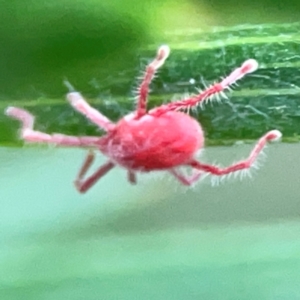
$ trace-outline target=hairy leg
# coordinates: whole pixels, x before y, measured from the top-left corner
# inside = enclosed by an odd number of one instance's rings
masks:
[[[60,134],[54,134],[50,135],[45,133],[33,130],[34,122],[34,116],[25,110],[18,108],[14,107],[10,107],[6,109],[6,114],[12,118],[19,120],[22,124],[21,133],[21,138],[27,142],[36,143],[46,143],[59,145],[64,146],[92,147],[94,146],[99,139],[99,137],[79,137],[71,136]]]
[[[159,115],[171,111],[185,109],[201,104],[204,101],[215,95],[221,94],[222,96],[224,90],[229,89],[231,85],[245,76],[246,74],[254,72],[258,67],[258,63],[253,59],[249,59],[242,64],[242,66],[234,70],[230,75],[225,78],[220,82],[212,85],[203,91],[199,94],[190,98],[185,99],[181,101],[172,102],[151,110],[149,113],[152,115]]]
[[[186,177],[181,174],[176,170],[175,169],[171,169],[169,172],[184,185],[190,186],[191,185],[197,181],[198,181],[201,176],[203,173],[203,171],[198,172],[189,177]]]
[[[158,50],[156,58],[147,66],[141,83],[138,89],[138,93],[137,112],[137,116],[138,118],[146,114],[147,99],[149,92],[149,86],[158,68],[160,68],[164,63],[169,54],[170,50],[168,46],[161,46]]]
[[[207,164],[204,164],[195,160],[188,164],[190,166],[196,169],[219,176],[226,175],[240,170],[249,169],[253,164],[263,149],[267,142],[279,140],[281,138],[282,134],[277,130],[272,130],[259,139],[259,140],[252,151],[251,152],[248,158],[230,166],[225,168],[220,168],[216,166]]]
[[[102,114],[97,110],[89,105],[79,92],[71,92],[67,94],[67,98],[70,103],[73,107],[75,109],[82,114],[92,122],[97,125],[104,130],[107,131],[114,129],[115,125],[105,116]]]
[[[77,177],[75,181],[75,185],[77,189],[80,193],[84,193],[88,190],[102,177],[106,174],[115,166],[112,162],[108,161],[97,170],[96,172],[86,179],[83,179],[83,178],[79,176],[83,174],[80,174],[83,173],[84,176],[87,170],[84,172],[80,172],[78,177]],[[85,164],[84,164],[82,169],[87,167],[85,165]],[[87,156],[87,160],[84,162],[88,164],[90,163],[87,163],[88,158]]]

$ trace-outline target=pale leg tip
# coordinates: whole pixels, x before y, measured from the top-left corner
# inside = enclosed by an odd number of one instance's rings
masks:
[[[30,114],[30,113],[23,109],[11,106],[6,108],[5,113],[8,116],[14,119],[18,120],[23,123],[23,127],[32,129],[33,128],[34,120],[34,116]]]
[[[75,105],[82,100],[81,96],[79,92],[70,92],[69,94],[68,92],[66,99],[67,97],[67,99],[71,104]]]
[[[4,112],[7,116],[12,116],[15,108],[10,106],[11,107],[7,107]]]
[[[268,135],[269,136],[269,140],[276,142],[276,141],[280,141],[282,137],[282,133],[278,130],[273,130],[269,132]]]
[[[244,73],[251,73],[257,70],[259,66],[258,62],[254,59],[249,59],[245,61],[242,66],[242,69],[244,69]]]
[[[170,51],[170,48],[166,45],[161,45],[163,46],[159,47],[156,58],[155,59],[150,65],[156,70],[162,66],[169,55]]]
[[[161,45],[158,50],[158,52],[159,56],[165,59],[169,56],[170,52],[170,47],[167,45]]]

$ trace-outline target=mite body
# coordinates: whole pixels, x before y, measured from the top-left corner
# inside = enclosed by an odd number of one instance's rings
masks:
[[[128,169],[139,171],[163,170],[186,164],[193,159],[196,153],[203,145],[203,132],[198,122],[186,114],[179,112],[168,112],[158,117],[147,114],[135,120],[133,114],[117,123],[115,128],[100,140],[99,150],[108,156],[116,163]]]
[[[6,111],[7,115],[18,120],[22,123],[21,138],[28,142],[44,143],[75,147],[87,147],[98,150],[108,158],[107,162],[101,166],[90,176],[85,178],[86,174],[94,160],[94,152],[90,151],[85,160],[75,180],[75,185],[79,192],[84,193],[90,188],[103,176],[117,165],[127,169],[128,179],[132,184],[136,183],[136,172],[148,172],[158,170],[166,170],[185,185],[190,185],[197,181],[204,174],[223,176],[240,171],[247,170],[253,165],[267,142],[280,139],[281,133],[277,130],[270,131],[260,138],[248,158],[225,168],[220,168],[216,166],[199,162],[196,158],[196,153],[204,147],[204,135],[200,124],[194,119],[182,111],[194,107],[215,96],[224,96],[224,91],[230,88],[232,84],[258,68],[257,62],[252,59],[246,61],[220,82],[212,85],[196,95],[183,100],[172,102],[156,107],[149,111],[147,109],[147,100],[150,84],[158,68],[162,66],[169,54],[169,47],[161,46],[158,50],[156,58],[147,66],[144,76],[138,90],[138,98],[136,110],[114,124],[105,116],[87,103],[80,93],[72,91],[67,95],[67,99],[74,108],[107,133],[100,137],[87,136],[83,137],[69,136],[61,134],[49,134],[33,130],[34,118],[28,111],[14,107],[9,107]],[[182,175],[177,168],[182,166],[191,167],[195,172],[189,177]]]

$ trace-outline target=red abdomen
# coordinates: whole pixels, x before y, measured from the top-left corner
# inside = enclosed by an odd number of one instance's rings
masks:
[[[100,150],[115,162],[129,169],[135,170],[146,171],[166,169],[185,164],[192,159],[199,148],[203,147],[204,138],[202,130],[198,122],[186,114],[179,112],[169,112],[158,117],[146,115],[135,121],[132,116],[128,116],[120,120],[115,129],[104,137],[101,144]]]

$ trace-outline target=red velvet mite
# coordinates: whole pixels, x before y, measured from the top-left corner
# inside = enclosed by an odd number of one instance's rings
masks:
[[[6,111],[7,115],[18,120],[22,123],[21,138],[27,142],[56,144],[61,146],[86,147],[97,149],[108,158],[107,162],[101,166],[90,177],[84,178],[94,159],[94,152],[89,152],[75,181],[75,185],[79,192],[84,193],[91,187],[103,176],[113,168],[119,166],[127,170],[128,180],[132,183],[136,183],[136,173],[163,170],[167,171],[177,178],[183,185],[190,185],[197,181],[202,175],[207,174],[221,176],[250,168],[268,141],[280,139],[281,133],[277,130],[268,131],[257,143],[247,159],[225,168],[220,168],[216,166],[202,163],[195,159],[196,154],[204,145],[204,137],[202,128],[197,121],[182,111],[200,104],[214,96],[223,95],[225,90],[229,89],[231,85],[249,73],[254,72],[258,67],[258,63],[253,59],[246,60],[242,65],[221,81],[212,85],[196,95],[183,100],[168,103],[147,111],[147,100],[150,84],[156,72],[164,63],[170,51],[168,46],[161,46],[158,50],[156,57],[146,68],[143,78],[138,90],[138,99],[135,111],[124,117],[115,124],[102,114],[87,103],[78,91],[68,93],[67,98],[71,105],[93,123],[106,132],[105,136],[97,137],[87,136],[79,137],[56,134],[50,135],[33,129],[34,117],[25,110],[10,106]],[[196,171],[189,177],[185,176],[177,169],[182,166],[191,167]]]

